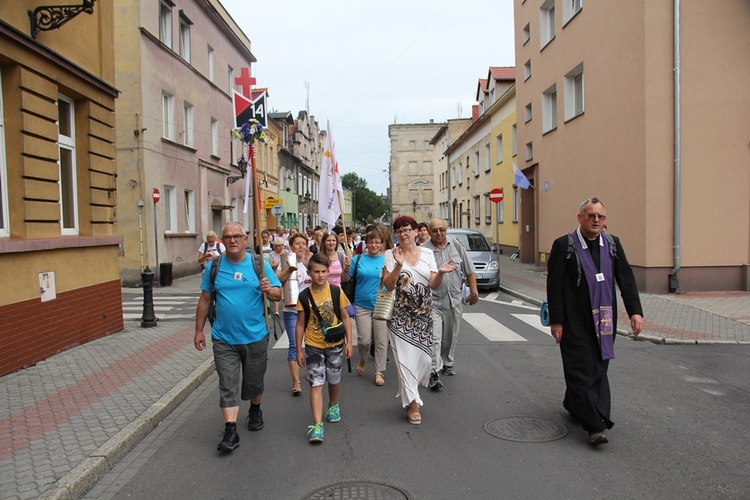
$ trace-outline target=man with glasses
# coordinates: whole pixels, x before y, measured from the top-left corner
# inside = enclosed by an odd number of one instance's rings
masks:
[[[438,267],[448,260],[457,266],[455,271],[445,274],[439,287],[432,290],[433,307],[432,311],[433,323],[433,348],[432,371],[429,383],[430,389],[437,390],[444,386],[439,376],[440,370],[447,376],[455,375],[454,365],[456,344],[462,317],[463,304],[462,285],[465,279],[471,291],[467,301],[470,305],[476,304],[479,298],[473,263],[462,245],[455,239],[446,237],[447,227],[444,219],[431,219],[428,225],[430,239],[420,245],[432,250]]]
[[[615,283],[619,286],[634,337],[639,334],[643,326],[643,313],[634,276],[619,239],[603,231],[606,215],[605,207],[598,198],[589,198],[580,205],[577,217],[579,227],[569,234],[561,236],[553,244],[548,261],[547,293],[551,332],[560,347],[566,388],[563,406],[588,431],[590,444],[597,445],[609,442],[605,432],[613,426],[610,416],[611,398],[607,374],[609,360],[614,358],[613,346],[617,325],[617,303],[615,295]]]
[[[246,253],[247,237],[241,223],[231,221],[222,229],[222,239],[227,253],[207,265],[201,285],[202,292],[197,306],[194,345],[200,352],[207,346],[203,330],[213,298],[211,290],[211,270],[214,265],[219,266],[214,280],[215,300],[215,319],[211,327],[212,346],[217,373],[219,377],[220,405],[225,425],[224,436],[218,446],[218,451],[231,452],[239,446],[239,437],[236,427],[239,412],[240,400],[250,400],[251,404],[248,416],[248,429],[255,432],[263,428],[263,421],[260,405],[264,389],[264,376],[266,371],[269,334],[264,315],[258,312],[264,310],[264,295],[273,302],[281,299],[281,284],[267,261],[262,258],[263,277],[259,276],[254,261],[258,256]]]

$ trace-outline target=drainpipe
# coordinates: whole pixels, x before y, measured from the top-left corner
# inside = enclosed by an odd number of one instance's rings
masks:
[[[674,0],[674,117],[674,133],[675,137],[674,154],[674,266],[669,275],[669,293],[676,293],[679,288],[679,282],[677,274],[680,269],[681,259],[681,235],[680,231],[681,215],[681,97],[680,74],[680,0]]]

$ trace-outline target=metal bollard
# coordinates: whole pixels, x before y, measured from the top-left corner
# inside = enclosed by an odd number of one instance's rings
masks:
[[[154,310],[153,297],[153,284],[155,276],[153,271],[151,271],[149,267],[147,267],[141,274],[144,294],[143,297],[143,312],[141,322],[141,328],[148,328],[157,326]]]

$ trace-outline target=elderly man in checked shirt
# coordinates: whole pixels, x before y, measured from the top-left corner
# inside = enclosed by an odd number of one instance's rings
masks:
[[[433,348],[432,371],[428,386],[433,390],[439,390],[443,385],[439,375],[441,370],[445,376],[455,376],[454,363],[455,349],[462,317],[463,305],[462,284],[465,280],[470,289],[470,294],[467,299],[468,304],[475,305],[479,298],[473,263],[463,247],[455,238],[446,238],[447,226],[443,219],[432,219],[428,226],[430,239],[421,245],[432,250],[438,267],[450,259],[457,267],[455,271],[445,275],[440,286],[432,291],[433,301]]]

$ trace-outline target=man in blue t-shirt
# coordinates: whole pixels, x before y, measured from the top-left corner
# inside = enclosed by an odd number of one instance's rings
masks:
[[[251,404],[248,417],[248,429],[253,432],[262,429],[263,423],[260,405],[264,389],[264,376],[266,371],[269,336],[264,314],[259,314],[264,308],[264,295],[273,302],[281,299],[281,284],[269,264],[263,259],[263,279],[259,277],[254,264],[253,256],[246,252],[246,235],[241,223],[231,221],[222,229],[222,238],[226,251],[219,262],[214,285],[216,295],[215,318],[211,331],[216,370],[219,377],[220,405],[225,425],[224,437],[218,446],[218,450],[228,452],[239,447],[239,436],[236,429],[240,400],[250,400]],[[207,346],[203,331],[212,299],[210,278],[213,261],[207,265],[201,285],[202,292],[197,306],[194,342],[196,349],[202,350]]]

